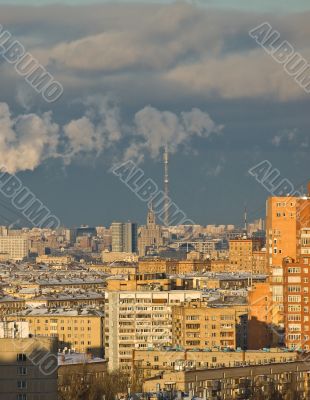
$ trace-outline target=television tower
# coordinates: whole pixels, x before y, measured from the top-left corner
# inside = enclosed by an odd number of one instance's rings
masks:
[[[166,144],[163,157],[164,167],[164,191],[165,195],[164,208],[164,223],[167,228],[169,225],[169,173],[168,166],[169,160],[168,149],[168,145]]]
[[[247,226],[248,228],[247,219],[247,204],[245,204],[244,213],[244,230],[246,234],[247,232]]]

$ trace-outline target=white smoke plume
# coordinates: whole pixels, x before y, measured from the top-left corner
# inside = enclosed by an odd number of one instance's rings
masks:
[[[133,142],[127,150],[125,158],[135,158],[139,160],[145,151],[149,152],[152,158],[158,157],[160,151],[165,144],[167,144],[170,152],[174,153],[178,149],[180,145],[189,145],[191,138],[195,136],[207,138],[213,133],[218,134],[222,131],[223,125],[218,125],[212,120],[208,114],[194,107],[190,112],[182,112],[178,115],[169,111],[160,111],[150,106],[149,105],[135,114],[135,125]]]
[[[116,102],[107,97],[93,96],[86,99],[83,103],[85,110],[81,116],[61,126],[53,120],[52,112],[47,112],[40,115],[29,113],[13,117],[6,103],[0,103],[0,155],[2,163],[10,173],[27,170],[33,170],[49,158],[61,158],[66,166],[80,156],[88,156],[97,157],[111,149],[116,150],[115,145],[122,149],[130,141],[129,147],[119,158],[131,158],[137,161],[141,160],[146,152],[154,159],[158,156],[163,145],[167,143],[171,152],[175,152],[181,145],[189,145],[193,136],[207,137],[212,133],[218,133],[222,130],[222,126],[216,125],[207,113],[195,108],[188,112],[183,112],[178,115],[168,111],[160,111],[152,107],[148,106],[136,113],[132,124],[126,124],[121,121],[120,109]]]
[[[55,157],[59,140],[59,127],[56,123],[52,122],[52,116],[51,112],[45,113],[40,116],[33,114],[26,114],[13,118],[6,103],[0,103],[0,150],[1,164],[11,173],[24,170],[33,170],[48,158]]]

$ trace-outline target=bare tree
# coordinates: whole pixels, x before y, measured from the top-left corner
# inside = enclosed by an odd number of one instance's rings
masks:
[[[86,365],[74,369],[74,371],[69,371],[63,375],[61,380],[59,383],[59,387],[58,400],[115,400],[116,396],[121,393],[127,393],[128,391],[129,382],[128,375],[120,371],[106,372],[103,378],[97,379],[94,374],[91,374],[87,369]]]

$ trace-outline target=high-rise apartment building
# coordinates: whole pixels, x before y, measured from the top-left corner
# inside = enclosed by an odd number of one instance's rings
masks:
[[[111,226],[112,234],[112,251],[116,252],[137,253],[137,224],[129,222],[125,223],[117,222],[113,222]]]
[[[310,255],[303,257],[296,263],[292,258],[287,258],[283,260],[283,284],[284,306],[285,340],[286,347],[297,349],[310,350],[310,306],[309,302],[310,290]],[[309,230],[309,240],[310,242],[310,229]]]
[[[266,227],[266,250],[267,264],[270,275],[271,291],[272,289],[273,324],[278,327],[279,332],[284,331],[284,310],[283,287],[284,283],[283,278],[283,259],[289,257],[296,261],[300,258],[302,252],[309,251],[302,248],[303,239],[307,239],[307,233],[305,233],[310,226],[310,195],[301,197],[271,197],[267,200]],[[307,189],[310,189],[310,184]]]
[[[159,346],[166,346],[172,345],[172,305],[179,304],[186,300],[197,299],[201,299],[203,293],[199,291],[176,291],[124,291],[106,291],[105,319],[105,355],[108,360],[109,370],[115,370],[120,368],[125,371],[130,372],[132,365],[132,350],[152,348]]]
[[[16,260],[21,260],[28,256],[29,250],[29,241],[27,236],[25,235],[9,235],[7,236],[0,236],[0,253],[3,254],[7,255],[9,259]]]
[[[309,307],[310,285],[310,227],[306,228],[301,225],[308,224],[309,210],[309,202],[307,203],[301,199],[299,218],[300,218],[298,234],[298,256],[296,261],[289,257],[283,260],[283,287],[284,309],[285,337],[285,345],[292,348],[299,348],[307,351],[310,350],[310,311]]]

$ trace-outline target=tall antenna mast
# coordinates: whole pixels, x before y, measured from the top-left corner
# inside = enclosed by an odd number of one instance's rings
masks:
[[[247,204],[245,204],[244,213],[244,229],[247,234]]]
[[[169,171],[168,167],[169,161],[168,149],[168,145],[166,144],[163,158],[164,166],[164,191],[165,195],[164,210],[164,223],[166,227],[169,226]]]

